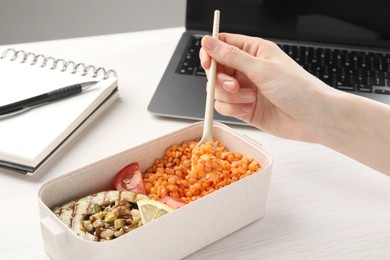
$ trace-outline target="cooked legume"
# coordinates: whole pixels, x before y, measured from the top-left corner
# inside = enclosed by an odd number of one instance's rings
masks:
[[[169,147],[165,152],[163,158],[156,159],[153,165],[147,169],[144,175],[144,183],[146,192],[149,197],[157,200],[165,196],[170,196],[176,198],[180,198],[187,202],[194,201],[223,187],[239,180],[260,170],[261,168],[260,164],[252,158],[243,156],[241,153],[227,150],[218,140],[213,140],[217,145],[216,149],[209,143],[202,145],[194,150],[200,139],[195,140],[185,141],[179,145],[175,144]]]

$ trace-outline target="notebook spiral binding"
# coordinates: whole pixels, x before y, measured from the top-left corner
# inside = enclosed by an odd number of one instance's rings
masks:
[[[63,59],[56,59],[50,56],[46,56],[41,54],[37,54],[30,52],[26,52],[22,50],[16,50],[12,48],[7,48],[3,53],[0,59],[7,59],[7,55],[10,61],[14,61],[18,60],[22,63],[27,63],[27,65],[29,61],[32,66],[40,63],[41,61],[40,67],[46,67],[51,64],[50,69],[54,70],[58,68],[62,64],[61,72],[64,72],[72,68],[74,69],[70,72],[73,74],[80,72],[82,76],[92,73],[92,77],[96,78],[101,75],[104,80],[110,77],[117,77],[116,71],[112,70],[106,70],[105,68],[101,67],[98,68],[92,65],[86,65],[83,63],[77,63],[73,61],[67,61]]]

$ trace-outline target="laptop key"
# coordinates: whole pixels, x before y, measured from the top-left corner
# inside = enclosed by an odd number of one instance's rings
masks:
[[[372,86],[370,86],[362,84],[357,84],[357,90],[360,92],[368,93],[372,93],[373,91]]]
[[[193,67],[191,65],[190,67],[182,66],[178,71],[179,74],[190,75],[192,75],[194,71]]]
[[[206,76],[206,74],[204,70],[201,66],[198,66],[195,71],[195,75],[200,76]]]
[[[337,86],[336,84],[336,89],[346,91],[354,91],[355,89],[354,85],[346,83],[340,82],[336,82]]]
[[[377,86],[385,86],[385,73],[381,71],[376,71],[375,73],[375,77],[373,81],[373,84]]]
[[[382,89],[377,89],[376,88],[375,93],[379,94],[383,94],[390,95],[390,90]]]

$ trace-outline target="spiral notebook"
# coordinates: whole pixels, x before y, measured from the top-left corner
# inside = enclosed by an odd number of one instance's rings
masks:
[[[81,131],[109,106],[113,103],[118,96],[117,76],[115,71],[65,60],[27,52],[22,50],[6,49],[0,59],[0,106],[52,91],[67,86],[89,81],[99,81],[95,85],[79,94],[35,107],[26,112],[0,119],[0,172],[15,172],[30,175],[47,170],[59,156],[59,152]]]

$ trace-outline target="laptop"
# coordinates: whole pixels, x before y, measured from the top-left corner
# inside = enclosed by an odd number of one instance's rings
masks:
[[[221,10],[220,31],[225,32],[238,33],[265,38],[274,41],[288,54],[308,71],[322,80],[332,87],[385,103],[390,105],[390,1],[378,0],[328,0],[324,1],[292,0],[187,0],[186,13],[186,30],[183,34],[148,106],[148,111],[156,116],[179,118],[195,120],[203,120],[206,95],[205,86],[207,81],[204,70],[200,66],[198,53],[202,36],[206,34],[211,34],[214,9]],[[215,112],[214,120],[230,124],[246,125],[245,123],[234,118],[223,116]]]

